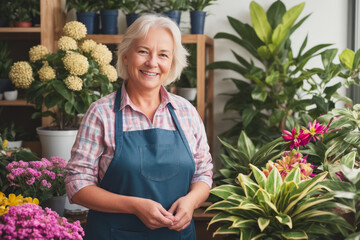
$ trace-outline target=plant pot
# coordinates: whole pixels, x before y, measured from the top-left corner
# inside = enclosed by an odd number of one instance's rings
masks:
[[[191,101],[195,100],[197,92],[197,89],[195,88],[187,88],[177,87],[177,95],[181,96],[190,101]]]
[[[14,90],[10,91],[5,91],[4,94],[5,100],[12,101],[16,100],[18,95],[18,90]]]
[[[191,32],[191,34],[202,34],[204,33],[204,29],[206,13],[205,11],[191,11],[190,14]]]
[[[99,13],[95,13],[94,24],[94,34],[99,34],[101,33],[100,26],[100,15]]]
[[[102,27],[101,32],[104,34],[117,34],[118,32],[118,10],[102,10],[100,11],[101,19],[101,23]]]
[[[13,24],[14,27],[32,27],[32,23],[30,22],[20,22],[14,21]]]
[[[168,12],[164,12],[164,14],[174,21],[178,26],[180,25],[181,13],[181,11],[166,11]]]
[[[129,13],[131,14],[126,14],[126,18],[127,26],[128,27],[134,22],[135,22],[136,19],[140,17],[140,15],[136,13]]]
[[[76,14],[77,18],[77,22],[78,21],[82,23],[86,26],[87,30],[87,34],[93,34],[94,32],[95,14],[95,12],[77,12]]]
[[[22,142],[21,140],[19,141],[8,141],[6,148],[8,149],[15,148],[20,148],[22,146]]]
[[[32,26],[37,27],[41,26],[40,25],[40,15],[39,14],[33,17],[31,23],[32,21]]]
[[[66,195],[62,196],[56,196],[49,199],[42,203],[41,205],[43,208],[47,207],[59,214],[60,217],[63,217],[64,209],[65,205],[65,201],[67,197]]]

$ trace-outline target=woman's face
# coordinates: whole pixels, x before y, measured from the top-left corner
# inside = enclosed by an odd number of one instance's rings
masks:
[[[129,83],[136,85],[137,88],[149,90],[160,87],[162,83],[166,80],[172,64],[173,57],[174,43],[172,35],[169,30],[161,28],[151,27],[145,39],[142,38],[134,40],[128,52],[123,57],[124,64],[127,66],[129,75]]]

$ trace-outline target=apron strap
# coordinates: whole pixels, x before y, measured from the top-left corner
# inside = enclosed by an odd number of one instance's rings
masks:
[[[177,129],[180,134],[182,140],[192,160],[193,158],[193,156],[189,146],[188,142],[182,129],[180,124],[179,123],[178,119],[175,113],[172,105],[170,104],[172,103],[168,103],[167,106],[169,110],[174,122]]]
[[[121,150],[123,139],[123,124],[122,111],[120,110],[121,98],[121,87],[117,90],[116,94],[114,107],[115,117],[115,146],[119,146],[115,148],[115,151],[114,156],[120,152],[121,152]]]

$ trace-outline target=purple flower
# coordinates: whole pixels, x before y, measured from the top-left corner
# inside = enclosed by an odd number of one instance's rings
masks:
[[[282,136],[284,140],[290,142],[290,148],[293,149],[296,145],[297,149],[300,145],[306,145],[309,141],[309,139],[310,133],[306,133],[302,130],[301,129],[298,133],[296,127],[294,127],[291,133],[288,131],[287,130],[283,130],[283,134]]]

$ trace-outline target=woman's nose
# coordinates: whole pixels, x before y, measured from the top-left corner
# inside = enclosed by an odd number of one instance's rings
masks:
[[[157,65],[157,57],[154,55],[149,55],[149,57],[146,62],[146,64],[150,67],[156,67]]]

